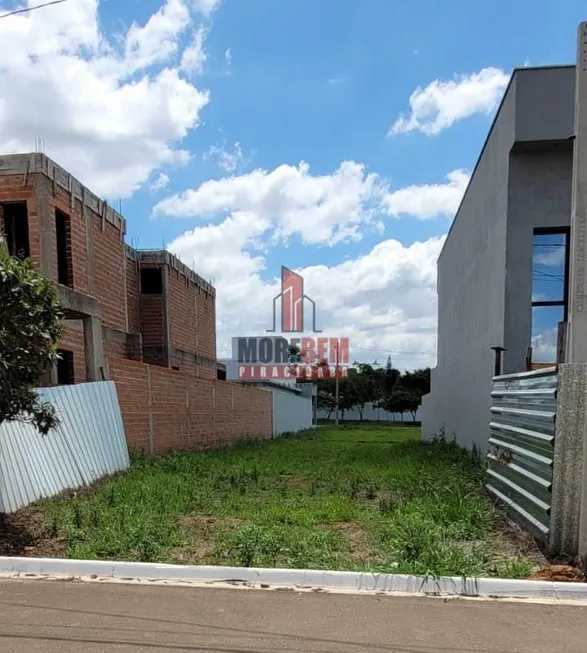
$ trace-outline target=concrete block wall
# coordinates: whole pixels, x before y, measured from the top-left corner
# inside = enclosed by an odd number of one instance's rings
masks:
[[[116,384],[124,420],[127,440],[129,447],[152,453],[160,453],[175,449],[195,449],[216,447],[251,438],[270,439],[272,432],[272,395],[268,391],[215,380],[197,378],[191,375],[118,357],[110,356],[110,373]]]

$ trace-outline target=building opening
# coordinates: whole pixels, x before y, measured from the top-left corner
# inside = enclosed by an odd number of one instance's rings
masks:
[[[162,268],[141,268],[141,294],[162,294],[163,290]]]
[[[57,350],[60,357],[57,363],[57,380],[59,385],[69,385],[75,383],[74,376],[74,356],[73,352],[65,350]]]
[[[7,242],[8,250],[10,255],[24,260],[30,256],[28,217],[27,206],[26,202],[1,203],[0,215],[3,215],[4,223],[4,230]]]
[[[72,253],[71,242],[70,217],[56,208],[55,215],[57,250],[58,284],[73,288],[73,274],[71,254]]]
[[[530,367],[534,369],[556,364],[558,360],[558,342],[559,323],[567,321],[568,302],[569,228],[535,229],[533,241],[532,280],[532,310],[531,363]]]

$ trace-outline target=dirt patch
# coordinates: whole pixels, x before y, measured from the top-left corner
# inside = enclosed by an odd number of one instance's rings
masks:
[[[280,481],[289,489],[297,489],[307,491],[311,489],[314,483],[313,479],[309,477],[293,475],[289,474],[281,473],[279,476]]]
[[[376,563],[380,562],[379,557],[373,549],[370,537],[365,529],[364,525],[359,522],[352,522],[337,523],[335,526],[349,541],[349,557],[352,562],[357,565],[367,567],[371,566]]]
[[[50,538],[46,532],[43,513],[40,509],[32,507],[23,509],[9,515],[0,514],[0,555],[7,556],[30,557],[66,557],[67,545],[63,538]]]
[[[184,536],[184,544],[180,547],[174,547],[167,552],[171,562],[177,564],[214,564],[215,538],[219,533],[236,529],[249,524],[247,520],[200,515],[189,515],[181,518],[180,523]]]
[[[581,570],[576,567],[568,565],[551,565],[541,569],[526,579],[529,580],[563,582],[586,582],[585,576]]]
[[[518,526],[504,518],[498,525],[496,530],[491,537],[491,542],[496,552],[495,557],[496,563],[505,562],[508,558],[523,557],[537,568],[542,568],[548,566],[549,562],[533,537],[519,528]]]

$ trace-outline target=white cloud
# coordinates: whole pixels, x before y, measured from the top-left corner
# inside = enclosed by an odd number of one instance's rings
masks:
[[[446,184],[417,186],[390,192],[386,181],[355,162],[345,162],[330,175],[312,176],[306,163],[296,166],[281,165],[272,171],[258,170],[243,175],[208,181],[196,188],[163,200],[156,207],[156,214],[221,220],[190,229],[170,244],[169,249],[203,276],[212,278],[218,289],[218,343],[220,356],[230,356],[230,338],[236,335],[261,334],[271,326],[273,298],[279,291],[279,280],[266,278],[267,251],[270,246],[283,242],[296,230],[307,243],[318,244],[361,234],[360,228],[379,219],[382,211],[392,215],[411,214],[421,218],[454,212],[466,184],[467,176],[462,170],[449,173]],[[346,260],[336,265],[315,265],[298,270],[305,278],[305,291],[317,303],[319,327],[327,335],[347,335],[356,348],[352,359],[384,362],[389,351],[399,367],[408,368],[432,364],[435,358],[436,330],[436,261],[444,241],[442,237],[405,246],[393,239],[385,240],[360,257]],[[290,266],[285,248],[283,264]]]
[[[532,361],[538,363],[550,363],[555,364],[557,359],[557,351],[558,329],[555,327],[533,335],[531,340],[532,350]]]
[[[333,266],[317,265],[298,270],[305,278],[305,291],[316,302],[318,326],[327,335],[347,335],[351,340],[351,357],[356,360],[384,362],[389,351],[399,367],[410,368],[434,363],[436,323],[436,261],[445,238],[435,238],[405,246],[395,240],[384,240],[363,256]],[[219,357],[230,357],[230,338],[236,335],[261,335],[271,326],[273,298],[279,291],[279,279],[266,280],[263,275],[266,263],[263,241],[270,231],[270,222],[253,213],[235,213],[219,224],[198,227],[185,233],[170,244],[169,249],[206,278],[212,278],[217,288],[218,339]]]
[[[222,0],[193,0],[193,3],[195,10],[207,16],[214,12],[220,7]]]
[[[0,150],[6,154],[33,150],[36,135],[43,137],[47,154],[77,176],[95,192],[111,199],[128,196],[145,182],[163,165],[182,165],[190,158],[180,145],[186,135],[199,124],[201,111],[209,101],[209,94],[182,76],[179,63],[182,53],[181,38],[190,23],[188,0],[168,0],[142,25],[133,24],[124,35],[121,47],[101,32],[97,0],[75,0],[40,11],[11,16],[0,21],[0,43],[11,56],[0,59]]]
[[[126,35],[125,50],[125,59],[131,72],[145,68],[157,63],[166,61],[177,52],[179,47],[178,38],[190,23],[190,12],[182,0],[166,0],[159,10],[149,18],[145,25],[132,24]]]
[[[159,191],[167,187],[170,181],[170,179],[168,175],[164,173],[159,173],[158,175],[151,185],[151,190],[155,191]]]
[[[442,184],[418,185],[408,186],[386,194],[383,201],[389,215],[396,217],[403,215],[409,215],[424,220],[438,217],[440,215],[452,216],[456,213],[469,181],[470,175],[465,170],[455,170],[446,175],[447,183]]]
[[[265,261],[261,239],[270,227],[270,222],[253,213],[236,212],[219,224],[202,226],[186,232],[174,240],[169,246],[169,250],[181,258],[184,263],[192,267],[201,275],[212,280],[222,290],[217,294],[223,322],[226,318],[225,311],[238,320],[238,311],[234,312],[229,307],[246,303],[248,289],[255,288],[258,293],[261,284],[259,274],[265,268]],[[246,322],[240,325],[245,328]]]
[[[332,174],[312,175],[308,164],[303,162],[296,166],[284,164],[271,171],[257,169],[245,174],[207,181],[198,187],[176,194],[161,201],[154,207],[153,214],[159,216],[214,218],[235,211],[250,212],[272,222],[274,240],[286,240],[295,233],[307,244],[335,244],[339,242],[361,239],[367,228],[382,230],[382,218],[409,215],[422,219],[454,215],[467,185],[469,175],[461,169],[447,174],[447,183],[415,186],[390,191],[388,181],[374,173],[369,173],[363,164],[346,160]],[[224,169],[231,172],[235,169],[234,156],[239,154],[239,150],[227,155],[217,148],[213,148],[204,156],[216,155]]]
[[[565,257],[565,247],[554,245],[550,247],[545,246],[533,256],[533,263],[550,267],[559,267],[564,265]]]
[[[334,243],[349,239],[360,239],[359,226],[370,222],[374,214],[374,203],[383,189],[376,174],[367,173],[364,165],[347,160],[331,175],[311,176],[309,164],[303,162],[296,166],[284,164],[271,171],[258,169],[244,175],[206,181],[197,189],[188,190],[161,201],[154,209],[154,215],[195,216],[212,216],[232,211],[252,212],[276,223],[277,237],[286,239],[294,234],[298,234],[306,244]]]
[[[427,135],[436,135],[448,128],[458,121],[478,113],[489,114],[495,110],[504,92],[509,80],[509,75],[497,68],[487,67],[476,73],[458,76],[449,81],[435,80],[424,88],[418,87],[409,97],[410,111],[408,115],[402,114],[391,127],[389,135],[419,131]]]
[[[224,171],[231,174],[243,168],[247,161],[243,153],[241,143],[235,142],[232,152],[226,149],[226,143],[220,146],[212,145],[203,156],[204,160],[211,158],[215,158],[219,167]]]
[[[207,55],[204,49],[204,43],[207,33],[204,26],[200,26],[193,35],[191,44],[184,50],[181,59],[181,70],[189,74],[197,75],[202,73],[207,59]]]
[[[231,48],[227,48],[229,49],[226,49],[224,54],[225,62],[227,66],[229,70],[232,64],[232,52]]]

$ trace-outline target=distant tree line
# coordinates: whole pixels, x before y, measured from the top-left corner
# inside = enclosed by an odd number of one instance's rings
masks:
[[[389,356],[386,365],[382,367],[375,364],[356,363],[349,371],[348,379],[339,380],[339,416],[342,421],[346,412],[356,409],[362,421],[366,405],[371,405],[376,408],[401,415],[403,422],[403,415],[409,412],[414,422],[424,395],[430,393],[430,367],[402,373],[394,367]],[[336,404],[334,379],[322,379],[317,381],[318,391],[318,408],[327,411],[327,420],[334,415]]]

